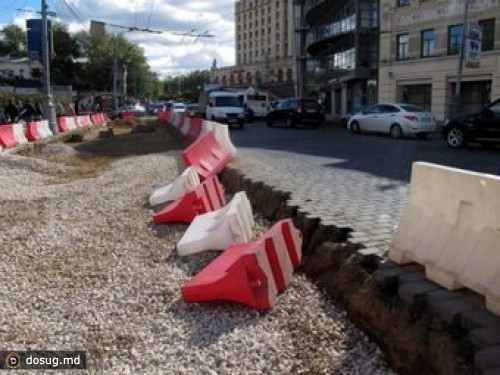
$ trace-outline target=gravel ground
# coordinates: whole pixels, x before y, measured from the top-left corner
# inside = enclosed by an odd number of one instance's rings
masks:
[[[331,304],[314,285],[298,274],[271,312],[260,312],[232,303],[197,304],[187,305],[180,298],[180,286],[217,255],[213,252],[181,259],[176,255],[175,245],[186,229],[184,225],[153,226],[147,201],[153,187],[160,181],[173,179],[177,174],[175,152],[158,153],[119,159],[95,171],[81,168],[85,163],[66,163],[76,154],[70,145],[48,146],[43,159],[0,153],[0,296],[4,303],[0,304],[0,350],[87,350],[88,373],[125,374],[391,374],[378,348],[349,322],[344,311]],[[267,224],[258,218],[256,234],[264,232]]]

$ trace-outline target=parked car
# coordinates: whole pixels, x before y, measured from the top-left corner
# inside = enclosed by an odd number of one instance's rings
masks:
[[[315,99],[297,98],[287,98],[279,101],[268,113],[266,117],[266,124],[270,127],[279,122],[283,122],[289,127],[294,127],[300,123],[306,123],[310,124],[315,128],[322,124],[325,120],[325,114],[321,105]]]
[[[192,117],[198,117],[200,116],[198,106],[198,104],[189,104],[186,106],[186,110],[185,112],[187,116]]]
[[[500,98],[478,112],[467,114],[454,118],[445,120],[445,123],[442,129],[442,135],[450,148],[461,148],[465,146],[470,142],[478,142],[484,147],[493,147],[500,142]]]
[[[350,118],[356,114],[360,113],[367,108],[369,107],[365,106],[362,106],[364,107],[359,107],[355,109],[354,109],[349,112],[345,114],[340,117],[340,123],[342,128],[347,128],[347,125]]]
[[[172,112],[175,113],[185,113],[187,108],[185,104],[183,103],[173,103],[172,108]]]
[[[437,131],[437,123],[433,114],[420,107],[410,104],[400,103],[402,104],[377,104],[367,108],[360,113],[353,115],[348,122],[348,129],[354,133],[359,133],[363,131],[389,134],[394,138],[399,138],[409,135],[414,135],[421,139],[426,138],[429,134]]]
[[[255,118],[255,114],[254,110],[247,105],[244,105],[244,109],[245,121],[249,122],[253,122],[253,121]]]

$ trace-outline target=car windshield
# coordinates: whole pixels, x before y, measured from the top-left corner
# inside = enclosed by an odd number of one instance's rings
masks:
[[[181,104],[177,105],[174,105],[174,109],[185,109],[185,106]]]
[[[238,97],[228,96],[221,96],[215,98],[215,106],[218,107],[240,107],[241,105],[240,101],[239,101]]]
[[[320,105],[316,102],[312,100],[302,100],[301,104],[304,108],[308,109],[312,109],[317,110],[320,108]]]
[[[400,107],[404,110],[410,112],[426,112],[426,110],[420,107],[413,105],[401,105]]]

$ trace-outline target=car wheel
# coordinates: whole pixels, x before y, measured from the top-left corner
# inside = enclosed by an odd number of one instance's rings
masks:
[[[464,147],[467,143],[466,135],[464,131],[459,127],[453,127],[448,130],[448,131],[446,135],[446,139],[447,143],[450,148],[460,148]]]
[[[242,129],[244,128],[244,122],[242,121],[243,122],[239,122],[239,128]]]
[[[416,135],[418,139],[419,139],[423,140],[427,138],[428,134],[429,133],[417,133]]]
[[[272,121],[268,120],[266,120],[266,123],[267,127],[272,127],[273,125]]]
[[[350,125],[350,130],[352,133],[359,134],[361,130],[360,127],[359,123],[357,121],[353,121]]]
[[[390,134],[392,138],[397,139],[402,137],[403,133],[401,128],[400,125],[396,124],[393,124],[390,129]]]

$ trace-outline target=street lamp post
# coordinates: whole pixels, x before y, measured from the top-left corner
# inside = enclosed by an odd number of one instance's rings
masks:
[[[50,61],[49,56],[48,33],[48,8],[46,0],[41,0],[42,28],[42,54],[43,76],[43,83],[44,99],[43,103],[45,116],[48,119],[50,128],[54,134],[58,133],[56,116],[50,81]]]

